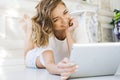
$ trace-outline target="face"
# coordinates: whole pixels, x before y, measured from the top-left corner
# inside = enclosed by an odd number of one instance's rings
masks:
[[[62,32],[66,30],[67,27],[68,29],[71,18],[71,16],[67,8],[61,3],[60,2],[54,10],[53,9],[51,16],[52,14],[52,19],[54,30],[58,31],[62,31]]]

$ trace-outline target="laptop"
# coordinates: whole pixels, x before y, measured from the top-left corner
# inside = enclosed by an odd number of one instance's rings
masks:
[[[98,43],[94,44],[75,44],[73,45],[70,57],[70,59],[73,63],[78,64],[79,68],[78,69],[75,73],[71,75],[71,78],[84,77],[91,77],[100,76],[111,75],[115,74],[118,67],[120,63],[120,43]]]

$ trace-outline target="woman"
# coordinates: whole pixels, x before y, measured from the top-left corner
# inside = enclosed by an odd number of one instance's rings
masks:
[[[42,0],[37,6],[36,8],[37,12],[36,16],[33,17],[31,21],[32,21],[32,27],[31,25],[27,25],[24,27],[26,32],[25,53],[25,57],[26,65],[27,67],[40,68],[46,68],[49,72],[53,74],[57,74],[61,75],[61,79],[64,80],[65,80],[73,73],[77,70],[78,66],[76,65],[72,66],[72,64],[69,60],[68,58],[70,54],[70,51],[72,46],[75,41],[73,37],[73,35],[74,29],[78,26],[76,20],[71,18],[71,16],[68,10],[62,0]],[[26,17],[25,19],[27,19]],[[29,20],[28,22],[30,22]]]

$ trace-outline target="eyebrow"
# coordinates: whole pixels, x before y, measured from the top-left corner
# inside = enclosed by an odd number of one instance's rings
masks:
[[[57,18],[58,18],[58,16],[51,19],[53,19],[53,20]],[[63,13],[68,10],[66,9],[63,11]]]

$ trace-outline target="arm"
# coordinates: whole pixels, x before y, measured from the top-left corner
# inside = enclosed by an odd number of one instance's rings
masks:
[[[22,27],[25,33],[25,37],[24,48],[24,57],[25,57],[28,51],[34,48],[34,44],[31,36],[32,36],[32,24],[30,19],[28,15],[24,15],[22,20],[20,22],[22,23]]]
[[[57,64],[55,64],[53,52],[54,51],[48,50],[44,52],[43,55],[44,60],[46,69],[52,74],[60,74],[59,70],[58,72]]]
[[[72,19],[70,23],[71,24],[73,25],[70,25],[70,27],[66,29],[66,37],[69,51],[70,54],[72,46],[75,42],[75,41],[72,35],[73,30],[77,27],[78,27],[78,20],[76,19]]]
[[[25,57],[28,51],[33,49],[34,48],[34,44],[31,36],[32,36],[32,29],[31,28],[27,28],[27,30],[25,36],[24,49],[24,51]]]
[[[71,51],[72,45],[76,42],[74,40],[71,32],[67,30],[66,33],[66,38],[68,46],[69,54]]]
[[[43,52],[43,57],[45,65],[43,67],[47,69],[49,73],[50,72],[52,74],[57,74],[61,76],[61,79],[59,80],[65,80],[69,78],[71,74],[75,72],[78,67],[77,65],[70,64],[69,60],[66,58],[65,58],[62,60],[57,64],[55,64],[54,59],[53,52],[50,50],[46,50],[48,51]]]
[[[44,52],[43,55],[44,60],[45,64],[45,68],[52,74],[56,74],[61,75],[61,79],[64,80],[62,79],[67,80],[65,79],[69,78],[70,75],[75,72],[78,67],[76,66],[78,65],[71,66],[69,60],[66,58],[65,58],[62,60],[57,64],[55,64],[53,52],[54,51],[48,50]]]

